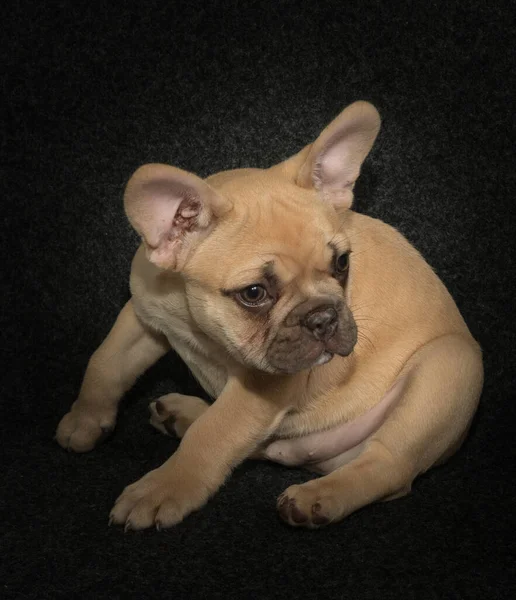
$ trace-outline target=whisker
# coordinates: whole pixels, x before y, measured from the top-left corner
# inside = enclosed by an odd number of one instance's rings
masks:
[[[364,323],[371,324],[375,325],[379,327],[387,327],[393,330],[402,332],[403,328],[396,325],[395,323],[381,319],[375,318],[371,316],[364,316],[353,313],[354,320],[358,325],[358,323],[362,324]]]
[[[349,307],[351,311],[356,312],[354,311],[359,311],[363,309],[367,309],[372,307],[375,306],[375,303],[370,302],[372,303],[368,304],[355,305],[352,303],[350,303]]]
[[[363,249],[359,251],[355,250],[352,250],[352,257],[356,259],[357,256],[360,256],[373,249],[380,244],[376,243]]]
[[[363,330],[357,329],[357,337],[359,342],[366,342],[373,351],[376,351],[376,347],[372,340],[365,334]]]

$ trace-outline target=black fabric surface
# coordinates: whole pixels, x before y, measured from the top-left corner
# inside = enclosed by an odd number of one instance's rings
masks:
[[[2,203],[1,418],[0,598],[191,598],[502,599],[516,597],[515,506],[515,267],[514,48],[516,39],[511,2],[348,0],[344,2],[158,2],[60,2],[4,3],[0,38],[2,87],[0,185]],[[395,225],[421,251],[447,285],[485,353],[486,383],[469,441],[450,462],[418,479],[410,497],[365,508],[333,527],[313,532],[288,528],[275,516],[275,497],[287,487],[311,476],[272,464],[245,463],[207,506],[170,531],[126,534],[107,525],[109,511],[122,488],[164,461],[178,445],[148,426],[148,401],[168,391],[200,392],[180,359],[169,354],[143,377],[125,401],[114,437],[91,454],[69,455],[52,440],[56,426],[76,396],[88,358],[106,334],[128,296],[128,273],[137,238],[124,217],[121,196],[125,182],[139,165],[153,161],[170,163],[203,176],[226,168],[271,165],[298,151],[349,103],[357,99],[371,100],[382,114],[384,126],[357,188],[356,209]]]

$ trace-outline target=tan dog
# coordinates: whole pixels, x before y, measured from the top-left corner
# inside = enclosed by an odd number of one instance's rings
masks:
[[[279,515],[290,524],[317,527],[342,518],[368,503],[408,494],[415,477],[450,456],[462,443],[477,406],[483,382],[481,353],[445,287],[416,250],[391,226],[351,211],[353,186],[380,127],[380,117],[372,105],[359,101],[342,112],[311,145],[285,162],[266,170],[244,169],[216,174],[205,181],[191,174],[166,165],[145,165],[129,181],[125,195],[125,212],[144,242],[134,258],[131,276],[132,298],[123,309],[109,335],[90,360],[78,399],[58,426],[57,439],[61,446],[79,452],[90,450],[115,424],[118,401],[140,375],[173,346],[215,401],[211,406],[197,398],[171,393],[151,405],[152,424],[183,437],[177,452],[164,464],[124,490],[112,510],[111,521],[131,529],[171,527],[207,502],[238,463],[249,457],[270,459],[288,465],[305,465],[325,476],[287,489],[278,500]]]

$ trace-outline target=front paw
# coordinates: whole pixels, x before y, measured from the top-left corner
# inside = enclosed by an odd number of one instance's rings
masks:
[[[183,520],[189,513],[203,505],[209,496],[202,487],[186,477],[182,478],[172,471],[162,467],[150,472],[133,484],[126,487],[115,503],[110,515],[109,523],[125,525],[125,531],[143,529],[154,526],[159,530],[173,526]]]
[[[71,411],[62,418],[57,428],[55,439],[64,449],[80,453],[90,451],[99,443],[108,437],[114,429],[116,421],[116,411],[99,410],[85,409],[74,404]]]

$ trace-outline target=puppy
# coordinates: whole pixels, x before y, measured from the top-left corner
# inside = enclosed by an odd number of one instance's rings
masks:
[[[344,110],[313,143],[283,163],[266,170],[246,169],[223,172],[204,180],[171,166],[152,164],[139,168],[127,184],[124,200],[127,216],[143,241],[133,260],[130,284],[132,294],[107,337],[90,359],[78,398],[58,426],[56,438],[61,447],[78,452],[90,451],[115,425],[118,402],[141,374],[173,346],[214,401],[211,405],[198,398],[172,393],[151,404],[152,424],[183,438],[178,449],[165,463],[125,489],[111,511],[110,522],[132,529],[171,527],[207,502],[237,465],[249,457],[308,467],[323,476],[285,490],[276,502],[280,517],[290,525],[316,528],[338,520],[369,503],[407,495],[416,476],[450,456],[462,444],[476,409],[483,384],[482,354],[447,290],[418,252],[391,226],[351,211],[355,181],[380,128],[380,118],[374,106],[358,101]]]

